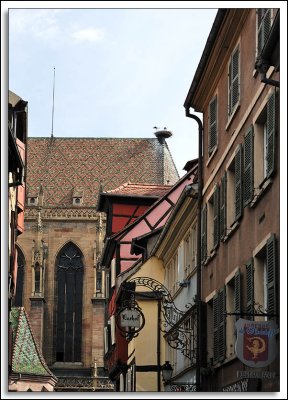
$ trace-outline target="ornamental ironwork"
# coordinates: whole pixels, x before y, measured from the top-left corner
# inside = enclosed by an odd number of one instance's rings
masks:
[[[55,391],[115,391],[114,385],[109,378],[103,377],[95,377],[97,378],[89,377],[82,377],[60,376],[62,377],[57,377],[58,381],[55,387]]]
[[[161,311],[163,318],[160,323],[159,329],[164,333],[164,337],[170,347],[181,351],[184,356],[191,359],[194,364],[196,358],[196,324],[197,320],[196,315],[197,306],[190,303],[185,304],[185,310],[181,310],[176,306],[170,293],[164,285],[155,279],[148,277],[138,277],[130,280],[128,283],[149,288],[155,296],[155,299],[161,302]],[[135,300],[135,291],[123,289],[131,293],[130,297],[125,306],[142,311]],[[128,334],[126,331],[126,339],[131,340],[134,336],[138,335],[140,330],[143,328],[145,320],[143,314],[143,323],[139,329],[135,330],[135,334],[132,329]],[[124,306],[124,301],[117,315],[118,317]],[[141,296],[146,296],[142,291]]]
[[[170,385],[170,388],[172,392],[196,392],[196,384],[178,383],[174,383]]]

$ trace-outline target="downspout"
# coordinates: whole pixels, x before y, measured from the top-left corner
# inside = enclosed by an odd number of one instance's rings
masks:
[[[189,112],[189,107],[185,108],[186,113],[186,117],[194,119],[198,124],[198,190],[197,213],[197,278],[197,291],[196,295],[197,317],[197,337],[196,360],[196,391],[201,391],[201,368],[202,362],[201,351],[202,347],[201,326],[202,317],[201,298],[202,287],[201,286],[202,279],[201,268],[201,216],[202,202],[203,174],[202,161],[203,163],[202,150],[203,130],[203,126],[202,122],[199,117]]]

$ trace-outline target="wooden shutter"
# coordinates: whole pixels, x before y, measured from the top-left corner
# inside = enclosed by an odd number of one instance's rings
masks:
[[[226,188],[227,186],[227,176],[226,171],[225,173],[221,180],[220,193],[220,201],[219,220],[219,234],[220,238],[224,238],[226,233],[226,214],[227,204],[226,206],[227,200]]]
[[[201,217],[201,261],[204,262],[207,256],[207,205],[205,204],[202,210]]]
[[[235,159],[235,220],[238,220],[242,215],[243,210],[242,183],[242,148],[241,143],[236,150]]]
[[[218,297],[218,351],[219,361],[224,361],[226,357],[226,314],[225,316],[226,308],[226,291],[224,286],[219,292]]]
[[[214,190],[213,199],[213,219],[214,223],[213,238],[213,247],[216,248],[219,244],[219,187],[220,186],[216,185]]]
[[[234,312],[237,313],[241,313],[241,275],[239,270],[235,273],[234,280]],[[240,317],[240,315],[235,315],[236,322]]]
[[[248,131],[244,139],[244,172],[243,176],[244,190],[244,206],[248,205],[251,201],[253,197],[253,188],[254,184],[253,173],[254,175],[253,166],[253,126],[251,126]]]
[[[258,34],[257,53],[258,57],[260,55],[262,50],[269,35],[270,30],[271,26],[271,9],[268,9],[264,8],[262,9],[257,9],[257,20]]]
[[[209,105],[209,148],[208,150],[210,155],[214,149],[217,145],[217,97],[215,96],[212,100]]]
[[[214,364],[218,364],[217,363],[219,359],[219,354],[218,349],[219,351],[218,342],[218,318],[219,320],[218,311],[218,295],[216,294],[213,298],[213,358]]]
[[[277,256],[276,245],[276,239],[274,234],[268,240],[266,246],[266,251],[267,275],[266,279],[267,285],[267,304],[268,314],[276,314],[277,312],[277,269],[276,254]]]
[[[254,270],[253,259],[250,259],[246,265],[246,297],[247,295],[246,304],[246,313],[249,314],[254,314]],[[249,319],[254,319],[254,315],[247,315],[246,318]]]
[[[266,177],[268,178],[272,175],[274,171],[275,161],[275,111],[275,93],[274,91],[270,97],[269,97],[267,105],[267,150],[266,155],[267,159],[266,166],[267,170],[266,171]]]
[[[239,100],[239,92],[240,94],[239,87],[239,56],[240,52],[239,51],[239,47],[237,47],[233,53],[231,59],[229,67],[229,115],[230,115],[234,112],[235,107]]]

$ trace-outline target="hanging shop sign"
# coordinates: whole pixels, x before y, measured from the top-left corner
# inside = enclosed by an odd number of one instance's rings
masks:
[[[141,317],[140,311],[136,309],[129,309],[127,308],[120,312],[120,326],[123,327],[131,327],[138,328],[140,327]]]
[[[265,322],[247,320],[239,318],[235,324],[237,333],[237,337],[235,345],[235,352],[240,361],[250,367],[264,367],[272,363],[277,354],[276,334],[280,331],[279,330],[276,325],[275,321],[263,321]]]

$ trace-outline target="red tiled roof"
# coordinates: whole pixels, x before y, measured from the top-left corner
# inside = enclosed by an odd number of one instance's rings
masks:
[[[129,181],[122,185],[117,188],[103,193],[108,195],[110,194],[114,195],[127,196],[141,196],[158,197],[162,197],[167,191],[171,189],[172,185],[154,185],[144,184],[132,183]]]
[[[57,138],[29,138],[27,148],[27,194],[34,193],[43,185],[44,206],[60,207],[72,207],[73,201],[73,195],[79,188],[83,189],[83,207],[96,207],[100,188],[105,191],[116,188],[128,181],[148,185],[164,185],[168,182],[173,185],[179,178],[176,168],[166,142],[162,145],[157,138],[148,139],[126,138]]]

